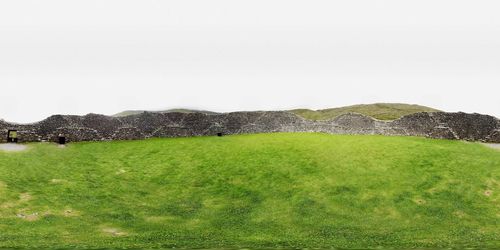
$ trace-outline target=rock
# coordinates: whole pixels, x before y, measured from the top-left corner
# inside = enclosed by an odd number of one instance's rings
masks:
[[[188,113],[173,112],[165,113],[156,113],[146,112],[135,115],[123,117],[112,117],[94,114],[90,114],[83,116],[55,115],[37,123],[23,125],[10,123],[0,120],[0,133],[6,134],[8,129],[14,129],[18,131],[18,138],[20,142],[52,141],[56,143],[60,134],[64,135],[68,142],[87,141],[120,140],[142,139],[154,137],[216,136],[219,132],[225,135],[238,134],[280,132],[320,132],[336,134],[369,134],[415,136],[445,139],[453,139],[500,143],[500,121],[492,116],[477,114],[435,112],[431,113],[417,113],[406,116],[394,121],[381,121],[356,113],[345,114],[328,121],[316,121],[308,120],[291,113],[282,111],[259,111],[257,112],[237,112],[220,114]],[[0,137],[0,142],[6,141],[6,137]]]

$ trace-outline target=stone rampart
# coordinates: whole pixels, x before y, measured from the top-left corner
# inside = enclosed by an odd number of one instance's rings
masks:
[[[238,112],[219,114],[189,113],[157,113],[147,112],[136,115],[121,117],[112,117],[95,114],[90,114],[83,116],[55,115],[37,123],[29,124],[13,124],[0,120],[0,142],[7,142],[7,130],[18,130],[18,142],[56,141],[60,135],[65,136],[68,142],[87,141],[120,140],[142,139],[154,137],[169,137],[210,136],[219,133],[228,135],[237,134],[283,132],[321,132],[335,134],[365,134],[419,136],[434,138],[465,140],[500,143],[500,120],[492,116],[476,114],[434,112],[436,113],[418,113],[406,116],[394,121],[381,121],[359,114],[352,113],[339,116],[331,120],[319,121],[308,120],[291,113],[282,111],[264,111],[260,112]]]

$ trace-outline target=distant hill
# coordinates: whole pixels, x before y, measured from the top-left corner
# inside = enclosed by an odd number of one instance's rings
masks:
[[[125,111],[112,115],[114,117],[122,117],[139,114],[145,112],[165,113],[175,112],[188,113],[197,113],[212,114],[216,114],[216,112],[214,112],[202,110],[186,109],[179,108],[177,109],[172,109],[156,111],[136,110],[129,110]]]
[[[417,105],[394,103],[377,103],[373,104],[364,104],[335,108],[319,110],[299,109],[290,110],[290,112],[294,113],[302,117],[313,120],[326,120],[331,119],[346,113],[358,113],[372,117],[381,120],[394,120],[406,115],[421,112],[439,112],[440,110],[428,107]]]
[[[358,113],[372,117],[381,120],[394,120],[406,115],[421,112],[439,112],[440,110],[424,106],[398,103],[377,103],[373,104],[364,104],[342,107],[321,110],[299,109],[290,110],[288,111],[307,119],[316,120],[326,120],[331,119],[346,113]],[[133,110],[123,111],[112,116],[117,117],[121,117],[138,114],[145,112],[152,112],[165,113],[174,112],[191,113],[218,114],[215,112],[202,110],[186,109],[179,108],[181,109],[172,109],[157,111]]]

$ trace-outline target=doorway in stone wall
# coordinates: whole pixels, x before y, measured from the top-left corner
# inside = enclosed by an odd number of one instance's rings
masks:
[[[18,137],[17,130],[8,130],[7,137],[7,142],[12,143],[17,143],[18,141]]]

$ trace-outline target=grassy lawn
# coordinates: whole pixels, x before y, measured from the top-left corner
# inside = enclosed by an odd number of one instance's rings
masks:
[[[355,136],[297,133],[281,133],[217,137],[154,139],[138,141],[74,143],[63,149],[51,144],[30,144],[26,152],[0,152],[0,247],[79,247],[104,248],[117,247],[140,248],[171,247],[205,248],[238,247],[324,247],[363,248],[380,246],[401,248],[418,247],[500,247],[500,152],[475,143],[407,137]]]
[[[316,111],[307,109],[301,109],[291,110],[291,112],[308,119],[315,120],[325,120],[332,119],[343,114],[354,112],[354,113],[358,113],[381,120],[394,120],[410,114],[421,112],[435,112],[439,110],[423,106],[406,104],[388,103],[378,103],[374,104],[363,104],[343,107],[319,110]]]

